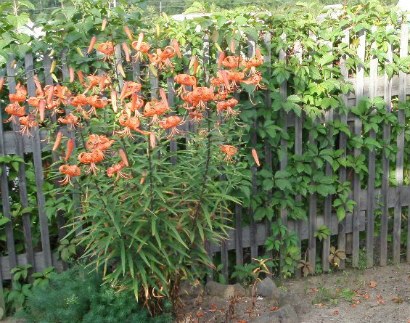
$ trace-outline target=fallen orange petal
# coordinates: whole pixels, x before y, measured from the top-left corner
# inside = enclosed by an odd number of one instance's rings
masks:
[[[370,281],[368,285],[370,288],[374,288],[377,287],[377,282],[372,280],[373,281]]]

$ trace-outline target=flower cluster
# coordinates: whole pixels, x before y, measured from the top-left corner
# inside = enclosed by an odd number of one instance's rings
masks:
[[[176,108],[169,105],[167,94],[161,87],[158,91],[158,98],[144,95],[143,84],[133,81],[124,81],[120,92],[114,77],[114,69],[98,74],[85,75],[80,71],[76,72],[70,67],[70,82],[75,81],[75,74],[83,89],[77,93],[70,91],[69,86],[60,84],[43,86],[37,77],[34,77],[36,89],[34,96],[27,97],[27,88],[19,82],[15,92],[9,94],[10,103],[6,106],[5,111],[10,117],[5,121],[19,123],[22,135],[30,135],[32,127],[43,126],[46,114],[56,116],[57,123],[65,126],[71,134],[85,122],[89,122],[93,118],[98,118],[107,107],[111,107],[115,115],[117,129],[111,134],[89,134],[82,151],[77,155],[78,164],[68,164],[76,144],[73,134],[67,141],[64,164],[59,167],[59,171],[64,177],[60,184],[70,184],[73,177],[80,176],[82,172],[96,174],[99,169],[98,165],[104,160],[113,144],[122,137],[134,138],[136,134],[144,136],[153,149],[157,139],[164,133],[169,140],[181,133],[181,127],[187,120],[198,123],[206,117],[205,111],[216,111],[219,116],[232,117],[238,113],[235,109],[239,102],[235,94],[241,91],[241,83],[261,88],[261,75],[255,69],[263,63],[263,57],[257,49],[255,57],[247,60],[241,56],[227,56],[221,51],[218,61],[218,70],[207,86],[198,86],[201,82],[197,78],[198,63],[195,59],[194,75],[186,74],[175,74],[176,95],[181,99],[183,115],[178,115]],[[145,60],[158,70],[167,68],[173,71],[174,65],[171,59],[182,56],[178,44],[174,39],[166,48],[153,49],[149,43],[143,41],[144,34],[139,35],[138,40],[134,40],[130,30],[124,29],[131,41],[132,54],[127,44],[123,42],[122,47],[127,61],[131,56],[135,59]],[[110,41],[97,43],[97,38],[93,36],[88,49],[88,54],[95,50],[103,54],[106,61],[112,60],[115,53],[115,44]],[[131,176],[123,171],[129,164],[124,151],[120,150],[121,161],[114,163],[105,170],[108,177],[127,178]],[[225,156],[225,161],[231,161],[238,148],[228,145],[221,145],[220,150]],[[61,130],[57,135],[53,150],[57,150],[63,138]],[[110,152],[109,156],[116,155]]]

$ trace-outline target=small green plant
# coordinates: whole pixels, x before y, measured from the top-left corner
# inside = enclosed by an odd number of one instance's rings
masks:
[[[340,294],[340,298],[341,298],[346,301],[352,303],[355,296],[356,295],[354,291],[348,288],[345,288],[341,290]]]
[[[54,267],[47,267],[44,271],[32,274],[29,282],[29,274],[32,267],[31,265],[22,265],[16,267],[12,269],[12,285],[10,289],[6,289],[5,294],[5,303],[6,313],[10,314],[22,309],[28,297],[31,295],[33,286],[46,286],[54,272]]]
[[[331,234],[331,230],[325,225],[322,225],[318,227],[314,235],[317,238],[321,241],[328,238]]]
[[[272,274],[270,269],[273,265],[272,259],[268,258],[260,258],[258,259],[253,259],[253,262],[241,265],[236,265],[234,270],[231,276],[231,278],[240,283],[244,285],[250,285],[260,280],[264,276],[271,276]]]
[[[265,245],[267,251],[274,251],[278,253],[284,254],[282,266],[280,268],[280,272],[283,277],[289,277],[293,274],[298,263],[300,259],[300,251],[297,246],[298,238],[296,234],[292,232],[284,225],[279,221],[272,224],[272,235],[266,240]],[[275,267],[279,266],[273,263],[271,267]]]
[[[66,262],[73,258],[76,254],[76,245],[74,241],[74,239],[70,240],[66,239],[64,239],[60,241],[60,246],[59,244],[58,250],[61,259]]]
[[[313,304],[331,304],[336,305],[338,302],[338,294],[336,290],[331,290],[323,286],[320,286],[317,290],[316,294],[313,300],[312,301]]]
[[[333,246],[331,246],[330,251],[330,253],[328,259],[330,263],[334,266],[338,268],[340,265],[340,263],[341,261],[346,259],[346,255],[345,251],[338,249],[337,249]]]
[[[151,318],[147,310],[142,308],[136,301],[131,292],[120,292],[112,288],[108,285],[103,285],[100,275],[94,273],[90,273],[80,265],[59,274],[54,273],[50,275],[48,284],[38,284],[33,287],[31,292],[28,296],[24,308],[17,316],[25,319],[29,322],[69,323],[74,322],[78,322],[91,323],[95,322],[110,323],[118,322],[133,323],[135,322],[162,323],[172,322],[172,317],[169,313],[171,307],[170,304],[165,303],[164,312],[168,313],[156,318]]]

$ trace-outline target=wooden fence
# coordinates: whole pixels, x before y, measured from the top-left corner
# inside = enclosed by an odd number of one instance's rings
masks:
[[[337,249],[346,250],[351,241],[351,260],[354,267],[358,267],[361,250],[365,247],[367,266],[372,267],[378,258],[378,265],[386,265],[390,257],[396,264],[402,259],[401,250],[401,236],[407,234],[407,247],[406,260],[410,261],[410,224],[402,223],[402,219],[410,220],[410,186],[403,186],[405,142],[404,130],[400,132],[397,138],[391,138],[390,124],[384,124],[384,141],[397,142],[396,171],[397,186],[392,187],[389,183],[389,159],[386,151],[382,152],[383,174],[381,189],[377,189],[375,183],[375,162],[377,157],[374,152],[369,152],[368,165],[369,174],[367,183],[361,183],[357,173],[352,177],[353,199],[357,204],[352,214],[348,214],[344,220],[339,222],[332,208],[332,196],[325,197],[323,208],[318,206],[318,197],[314,194],[309,197],[308,217],[307,221],[288,221],[288,211],[284,209],[280,210],[280,218],[283,224],[296,233],[299,238],[299,248],[302,254],[306,252],[311,266],[315,268],[318,249],[318,240],[314,234],[319,226],[326,225],[331,231],[331,235],[322,241],[321,255],[323,271],[329,270],[328,256],[330,252],[331,236],[337,236]],[[6,235],[7,255],[0,257],[0,282],[11,278],[10,270],[18,265],[31,264],[34,271],[40,271],[49,266],[63,267],[50,243],[50,222],[45,213],[45,196],[43,190],[44,179],[43,175],[42,152],[51,149],[45,129],[34,128],[32,137],[23,136],[18,132],[19,124],[13,124],[13,131],[4,131],[0,122],[0,157],[7,155],[15,155],[25,158],[32,156],[35,174],[36,194],[38,215],[27,213],[22,215],[22,227],[24,235],[24,252],[19,254],[16,250],[9,194],[10,190],[7,166],[1,164],[1,192],[3,215],[11,220],[3,227]],[[402,73],[390,79],[387,75],[378,75],[378,60],[374,56],[370,62],[370,72],[366,77],[364,65],[358,65],[355,78],[350,78],[344,61],[339,62],[343,76],[354,84],[355,91],[343,97],[345,104],[351,108],[363,97],[384,97],[386,104],[386,109],[390,110],[392,97],[396,97],[404,103],[410,91],[410,76]],[[249,226],[243,226],[242,220],[246,213],[252,214],[253,210],[245,210],[237,204],[234,211],[234,227],[228,239],[219,246],[213,245],[208,247],[211,254],[220,253],[224,276],[229,276],[229,252],[235,253],[236,265],[244,264],[244,251],[254,258],[261,256],[259,249],[270,235],[271,226],[270,222],[257,223],[251,215]],[[288,146],[292,146],[295,154],[300,156],[303,152],[303,144],[308,138],[304,138],[302,133],[305,116],[299,117],[292,113],[282,115],[287,128],[295,133],[294,145],[282,140],[284,157],[280,162],[280,170],[286,169],[289,153]],[[339,116],[331,110],[324,117],[323,122],[337,119],[351,128],[356,135],[362,134],[362,125],[360,119],[352,114]],[[22,208],[28,207],[28,200],[25,163],[19,163],[18,180],[13,182],[18,188]],[[29,95],[35,95],[33,60],[32,54],[27,54],[24,61]],[[401,43],[400,54],[402,58],[408,56],[408,26],[404,23],[401,30]],[[32,239],[32,220],[33,216],[38,216],[38,225],[40,229],[40,243],[34,247]],[[338,147],[346,154],[361,155],[361,150],[356,148],[351,152],[347,150],[347,138],[342,132],[339,137]],[[16,84],[14,67],[11,60],[7,67],[7,76],[10,92],[14,92]],[[54,84],[50,73],[51,59],[45,54],[43,61],[46,84]],[[363,62],[365,58],[366,38],[362,32],[359,36],[358,56]],[[57,214],[57,239],[64,237],[64,214]],[[379,238],[375,238],[375,210],[381,210],[381,226]],[[272,148],[265,143],[265,164],[272,169]],[[137,64],[132,64],[133,74],[138,81],[142,68]],[[346,168],[341,168],[338,174],[341,181],[348,180]],[[173,80],[169,79],[169,101],[173,103]],[[255,182],[257,168],[252,166],[253,186],[253,194],[257,189]],[[281,85],[281,93],[284,98],[289,94],[286,82]],[[398,115],[400,124],[404,125],[405,120],[404,110],[399,110]],[[66,81],[69,77],[67,66],[63,65],[62,76]],[[154,89],[158,87],[158,80],[153,76],[150,83]],[[393,208],[393,227],[389,227],[390,212]],[[326,175],[332,175],[331,165],[326,164]],[[393,237],[391,249],[387,238],[390,232]],[[360,232],[365,232],[365,243],[360,240]],[[286,54],[282,51],[279,56],[281,60],[286,60]],[[349,33],[345,32],[344,42],[349,42]],[[392,51],[390,47],[387,54],[392,61]],[[270,102],[270,94],[266,92],[266,103]],[[121,60],[121,52],[117,49],[117,59]],[[318,214],[317,209],[324,209],[323,214]],[[255,144],[257,139],[256,134],[252,139]],[[265,41],[269,44],[270,38],[266,37]],[[344,268],[346,263],[342,262],[340,267]],[[268,54],[266,60],[271,61]],[[369,135],[375,137],[375,132]]]

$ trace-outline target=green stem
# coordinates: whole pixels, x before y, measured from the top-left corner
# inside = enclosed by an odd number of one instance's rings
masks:
[[[150,141],[149,140],[147,141],[148,147],[148,154],[149,172],[149,176],[150,194],[150,210],[152,213],[153,209],[153,202],[154,192],[153,194],[154,189],[153,176],[152,177],[153,171],[152,156],[151,152]]]

